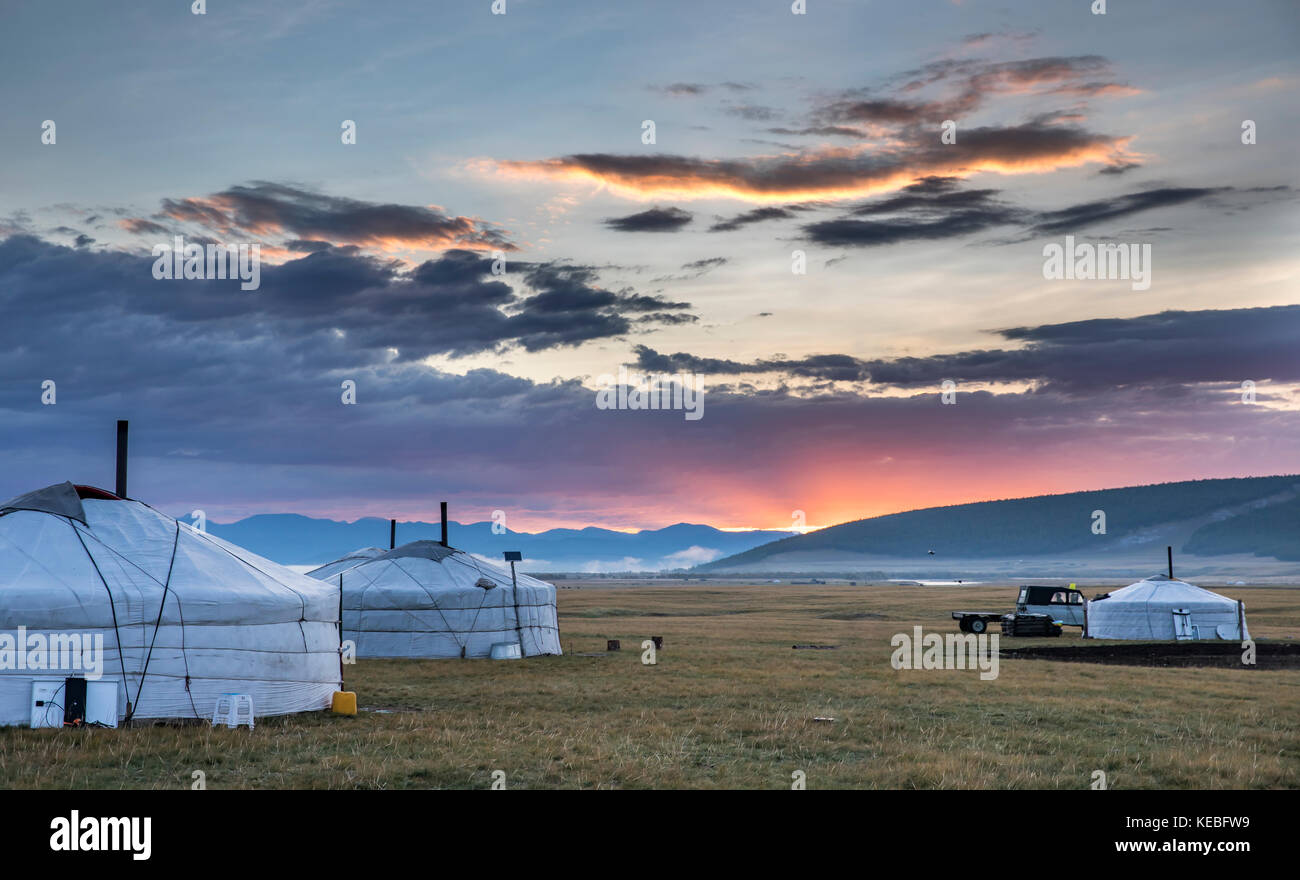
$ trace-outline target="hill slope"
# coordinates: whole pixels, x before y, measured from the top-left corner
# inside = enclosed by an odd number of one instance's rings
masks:
[[[698,571],[733,571],[814,570],[837,564],[868,566],[874,561],[909,560],[941,566],[944,560],[963,560],[963,564],[1065,555],[1072,559],[1149,557],[1159,569],[1164,542],[1192,555],[1254,554],[1292,560],[1300,558],[1295,524],[1300,514],[1300,475],[1252,478],[1201,480],[929,508],[856,521],[765,544],[748,551],[699,566]],[[1094,533],[1094,511],[1105,512],[1105,534]]]

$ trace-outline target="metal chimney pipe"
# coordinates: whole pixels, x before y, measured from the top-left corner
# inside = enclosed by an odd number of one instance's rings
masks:
[[[127,467],[128,445],[128,420],[117,420],[116,476],[116,495],[121,498],[127,498]]]
[[[1174,579],[1172,556],[1172,545],[1168,546],[1167,545],[1168,566],[1168,575],[1170,580]]]
[[[447,501],[440,502],[441,514],[441,544],[448,547],[448,518]]]
[[[395,548],[396,519],[390,519],[390,550]]]

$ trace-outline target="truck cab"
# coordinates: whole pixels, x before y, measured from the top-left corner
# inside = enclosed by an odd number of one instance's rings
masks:
[[[1064,625],[1083,627],[1084,623],[1084,597],[1078,589],[1056,586],[1027,585],[1021,587],[1017,603],[1017,613],[1045,614]]]

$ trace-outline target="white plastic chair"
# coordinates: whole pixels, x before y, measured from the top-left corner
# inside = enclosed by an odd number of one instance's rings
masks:
[[[227,693],[219,696],[215,708],[212,721],[212,726],[216,726],[220,723],[225,723],[228,728],[236,728],[242,724],[247,724],[250,730],[254,729],[254,711],[252,697],[246,694]]]

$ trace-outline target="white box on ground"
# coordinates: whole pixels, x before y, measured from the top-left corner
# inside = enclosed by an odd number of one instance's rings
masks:
[[[62,728],[64,719],[64,679],[34,679],[32,682],[30,728]],[[119,718],[118,696],[118,682],[114,680],[87,681],[84,721],[88,723],[99,723],[109,727],[117,727]]]
[[[495,643],[491,646],[490,653],[491,659],[522,659],[521,646],[517,643]]]

